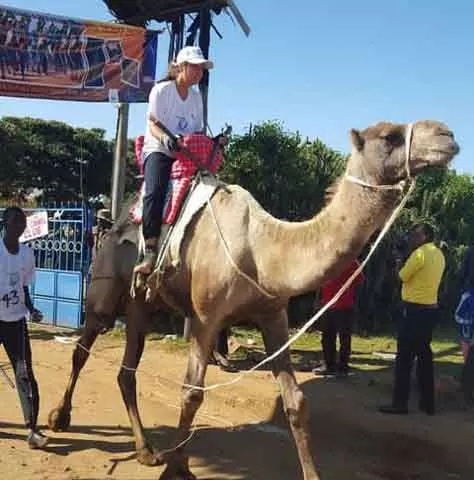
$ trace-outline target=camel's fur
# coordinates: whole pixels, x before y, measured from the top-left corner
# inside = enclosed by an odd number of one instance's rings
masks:
[[[192,316],[193,338],[185,384],[203,386],[208,360],[217,334],[223,325],[239,318],[252,319],[261,328],[268,353],[274,351],[288,340],[287,304],[290,297],[317,289],[322,283],[336,274],[358,255],[374,231],[380,228],[401,197],[398,191],[383,191],[360,186],[343,179],[339,182],[331,202],[314,219],[305,222],[293,223],[277,220],[264,211],[247,191],[237,186],[218,191],[212,200],[217,219],[236,264],[274,298],[268,298],[235,271],[226,255],[209,208],[205,208],[189,227],[182,249],[182,265],[178,271],[168,271],[152,305],[146,305],[143,295],[133,300],[127,296],[137,249],[132,242],[118,242],[125,228],[136,228],[124,222],[110,233],[96,259],[87,301],[85,330],[79,342],[89,350],[102,327],[114,320],[123,299],[128,315],[126,350],[122,364],[129,368],[120,370],[119,383],[133,429],[139,461],[151,465],[166,461],[168,465],[164,478],[193,479],[181,450],[167,459],[153,453],[144,435],[136,403],[135,376],[133,369],[137,368],[143,350],[146,325],[151,311],[161,302]],[[394,184],[405,177],[405,126],[381,123],[364,131],[351,130],[352,153],[346,172],[372,184]],[[310,443],[308,412],[304,398],[295,380],[288,351],[275,359],[273,371],[281,387],[283,402],[296,443],[305,480],[317,480],[318,476]],[[414,175],[429,165],[446,166],[459,149],[446,126],[436,122],[424,121],[414,124],[410,158],[410,170]],[[50,413],[50,425],[54,430],[67,428],[70,421],[71,398],[78,375],[88,356],[84,349],[76,348],[73,359],[73,370],[67,390],[58,408]],[[202,391],[184,388],[178,439],[185,438],[203,398]],[[153,290],[153,277],[148,283]]]

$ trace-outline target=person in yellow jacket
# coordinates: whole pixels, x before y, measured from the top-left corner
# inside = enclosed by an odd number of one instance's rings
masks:
[[[397,338],[397,353],[395,365],[395,374],[392,404],[379,407],[379,412],[391,414],[408,414],[408,405],[411,373],[415,357],[417,360],[417,374],[420,394],[419,409],[429,415],[433,415],[435,410],[434,399],[434,379],[433,356],[431,348],[432,333],[438,318],[438,293],[445,266],[445,259],[443,253],[434,243],[434,232],[431,225],[424,223],[414,228],[410,236],[410,245],[413,251],[399,272],[399,277],[402,283],[401,295],[403,303],[403,311]]]

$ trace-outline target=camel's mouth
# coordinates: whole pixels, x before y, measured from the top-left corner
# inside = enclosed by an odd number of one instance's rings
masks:
[[[459,153],[460,148],[452,133],[448,131],[445,133],[437,135],[436,138],[431,141],[429,145],[421,145],[414,148],[414,156],[413,169],[416,173],[427,166],[440,167],[448,167],[452,160]]]

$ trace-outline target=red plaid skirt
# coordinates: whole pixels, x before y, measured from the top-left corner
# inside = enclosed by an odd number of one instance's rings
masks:
[[[214,145],[214,141],[205,135],[201,134],[195,134],[183,137],[184,147],[192,153],[199,163],[198,165],[182,151],[177,151],[176,160],[173,164],[171,174],[171,178],[180,178],[194,175],[199,166],[203,166],[213,173],[216,173],[222,162],[222,149],[218,148],[213,159],[210,159]]]
[[[178,214],[189,187],[192,178],[201,164],[203,166],[213,173],[216,173],[222,162],[222,149],[218,148],[213,159],[210,159],[214,145],[214,141],[205,135],[201,134],[196,134],[183,137],[185,148],[194,154],[200,165],[198,165],[183,152],[178,152],[172,166],[171,174],[165,204],[163,218],[163,223],[168,224],[173,224]],[[141,223],[142,219],[142,209],[144,190],[144,182],[140,190],[140,195],[137,201],[131,207],[130,212],[132,219],[135,223]],[[143,162],[137,159],[142,159],[143,137],[137,137],[135,144],[135,149],[137,164],[142,172]]]

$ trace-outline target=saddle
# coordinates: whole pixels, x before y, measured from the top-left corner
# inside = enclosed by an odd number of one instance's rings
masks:
[[[158,259],[155,272],[161,272],[164,259],[167,253],[171,254],[172,264],[176,267],[179,262],[179,251],[186,227],[211,197],[218,187],[218,182],[214,175],[218,170],[222,162],[222,150],[211,137],[201,134],[194,134],[183,137],[184,148],[177,152],[176,159],[173,163],[162,216],[162,224],[160,236],[158,243]],[[145,190],[145,182],[143,182],[136,202],[131,205],[129,212],[131,220],[136,224],[141,225],[143,209],[143,198]],[[140,171],[143,172],[143,136],[136,138],[135,147],[136,161]],[[143,241],[140,241],[140,254],[143,254]]]
[[[211,138],[202,134],[194,134],[183,137],[184,148],[176,153],[176,159],[173,163],[164,206],[162,219],[162,223],[168,225],[173,225],[178,215],[190,188],[191,183],[198,170],[213,175],[218,171],[222,162],[222,148],[216,148],[215,141]],[[145,182],[142,182],[138,199],[130,208],[130,214],[134,223],[141,224],[142,220],[143,204],[143,197],[145,189]],[[143,156],[142,152],[144,137],[140,135],[135,142],[135,151],[136,161],[141,174],[143,174]]]

